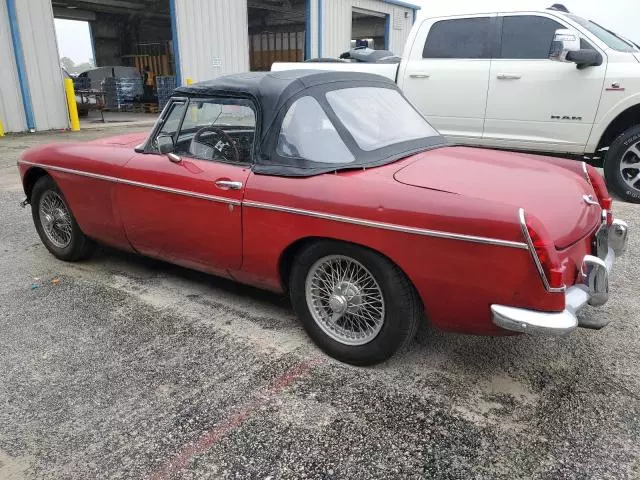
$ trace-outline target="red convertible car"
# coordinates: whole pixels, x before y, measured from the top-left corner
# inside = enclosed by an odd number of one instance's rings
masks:
[[[611,201],[601,176],[590,166],[573,161],[449,145],[406,100],[393,82],[378,76],[352,72],[327,72],[309,70],[235,75],[178,88],[149,135],[133,134],[84,143],[47,145],[25,151],[18,164],[37,231],[51,254],[68,262],[86,257],[95,241],[278,292],[289,292],[294,307],[308,334],[327,353],[343,361],[363,365],[384,361],[411,338],[424,318],[440,329],[487,335],[518,333],[564,335],[579,327],[600,328],[610,321],[579,318],[581,307],[602,305],[608,298],[608,276],[615,258],[625,252],[628,225],[612,216]]]

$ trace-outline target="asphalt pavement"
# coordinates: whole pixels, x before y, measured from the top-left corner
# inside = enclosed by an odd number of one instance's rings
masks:
[[[286,298],[185,269],[104,248],[88,261],[72,264],[60,262],[47,252],[35,232],[29,210],[17,206],[23,197],[15,163],[20,150],[42,142],[84,140],[132,130],[128,126],[79,132],[0,137],[0,479],[219,479],[366,479],[373,478],[496,479],[640,479],[640,206],[615,202],[615,215],[628,221],[632,231],[628,253],[616,263],[609,304],[583,313],[611,317],[612,323],[601,331],[580,330],[566,338],[514,337],[492,338],[443,333],[424,326],[409,350],[374,368],[355,368],[329,359],[312,344],[297,321]]]

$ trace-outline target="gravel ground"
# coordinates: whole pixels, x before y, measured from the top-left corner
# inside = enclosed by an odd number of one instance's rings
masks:
[[[614,210],[633,228],[628,254],[616,264],[609,304],[583,314],[609,316],[613,322],[600,332],[581,330],[564,339],[527,337],[486,338],[443,333],[424,327],[410,350],[375,368],[355,368],[333,361],[318,351],[305,335],[284,298],[162,263],[103,248],[89,261],[71,265],[56,260],[41,246],[28,211],[17,207],[22,195],[15,163],[19,151],[30,145],[53,140],[89,139],[130,130],[110,128],[75,134],[44,134],[0,139],[0,207],[3,226],[0,236],[0,479],[177,478],[340,479],[345,478],[640,479],[640,265],[636,260],[640,253],[640,207],[617,202]],[[31,289],[36,276],[41,282],[40,288]]]

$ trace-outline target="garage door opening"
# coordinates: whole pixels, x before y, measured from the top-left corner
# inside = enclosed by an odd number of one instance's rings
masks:
[[[269,71],[273,62],[297,62],[305,60],[305,41],[308,19],[307,4],[305,0],[248,1],[248,26],[250,71]]]
[[[378,50],[388,50],[389,44],[389,15],[382,13],[354,8],[352,11],[352,25],[351,48],[362,47],[366,47]]]
[[[81,44],[86,51],[91,51],[92,68],[77,67],[68,72],[73,77],[81,123],[86,124],[101,121],[131,121],[145,119],[152,121],[166,102],[176,84],[172,26],[169,0],[130,0],[108,1],[86,0],[52,0],[60,57],[64,56],[63,48],[69,41]],[[89,33],[88,46],[86,37],[74,38],[73,26],[79,23],[86,24]]]

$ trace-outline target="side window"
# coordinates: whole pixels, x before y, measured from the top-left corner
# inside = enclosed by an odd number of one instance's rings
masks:
[[[174,102],[170,105],[170,109],[165,118],[166,118],[162,126],[158,131],[152,143],[151,149],[157,152],[157,140],[158,136],[169,136],[173,137],[175,142],[175,135],[178,129],[186,107],[186,103],[182,102]]]
[[[287,112],[283,120],[276,150],[279,155],[284,156],[300,158],[319,163],[351,163],[356,159],[342,140],[331,121],[315,98],[308,96],[300,98],[293,103]]]
[[[191,99],[188,104],[176,143],[175,150],[177,154],[204,160],[209,160],[233,163],[251,163],[255,134],[256,116],[250,100],[223,98],[207,98],[205,99]]]
[[[430,29],[423,51],[423,58],[487,59],[491,57],[491,42],[492,20],[488,17],[478,17],[437,21]]]
[[[555,32],[558,29],[566,28],[561,24],[549,18],[537,16],[505,16],[503,19],[502,36],[500,58],[507,59],[548,59]]]

